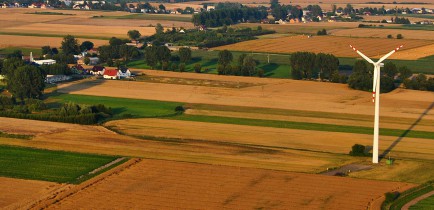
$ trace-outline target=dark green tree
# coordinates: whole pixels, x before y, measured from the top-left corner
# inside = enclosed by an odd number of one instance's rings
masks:
[[[408,78],[412,76],[413,74],[411,70],[406,66],[401,66],[403,67],[400,67],[398,71],[399,73],[399,78],[403,81]]]
[[[315,65],[316,54],[309,52],[296,52],[291,55],[290,59],[290,63],[292,70],[292,75],[294,79],[303,79],[301,78],[307,79],[311,79],[313,75],[313,72]]]
[[[80,47],[81,51],[90,50],[94,47],[94,43],[89,41],[85,41],[81,43]]]
[[[158,61],[161,65],[164,62],[169,62],[171,57],[171,53],[169,49],[167,48],[169,47],[163,46],[158,46],[157,49],[157,55]]]
[[[383,73],[387,76],[393,79],[396,75],[398,72],[397,68],[395,64],[391,62],[387,62],[384,66]]]
[[[183,47],[179,49],[179,55],[181,64],[182,63],[187,63],[191,60],[192,52],[190,48],[186,47]]]
[[[78,44],[78,40],[73,36],[72,35],[68,35],[64,37],[62,42],[61,43],[61,47],[63,54],[68,55],[72,54],[73,55],[80,53],[80,49]]]
[[[14,51],[6,56],[6,58],[10,59],[11,58],[17,58],[22,59],[23,54],[21,50],[14,50]]]
[[[25,65],[19,67],[10,73],[10,77],[7,80],[7,89],[11,92],[13,96],[22,100],[22,101],[26,98],[41,98],[43,91],[45,87],[45,80],[46,76],[42,69],[35,66],[29,65]]]
[[[162,25],[159,23],[157,23],[155,28],[156,32],[156,34],[157,36],[163,34],[164,33],[164,29]]]
[[[218,55],[218,64],[224,66],[224,67],[228,65],[232,62],[233,58],[233,56],[231,52],[227,50],[222,50],[224,51],[220,51]]]
[[[42,54],[45,55],[52,55],[52,53],[53,55],[52,50],[50,46],[44,46],[40,49],[42,49]]]
[[[330,79],[330,78],[333,73],[334,72],[338,70],[339,66],[339,59],[333,55],[332,54],[328,54],[320,53],[316,55],[315,64],[316,68],[319,70],[321,79]]]
[[[157,64],[159,59],[158,60],[157,53],[157,48],[156,46],[152,46],[150,47],[146,47],[145,50],[145,60],[148,66],[149,65],[152,69],[156,69],[155,68]]]
[[[358,60],[355,64],[353,69],[353,73],[350,76],[348,82],[349,86],[354,89],[362,90],[369,91],[367,90],[372,90],[373,68],[370,68],[370,64],[368,68],[368,63],[362,60]]]
[[[110,46],[119,46],[123,44],[124,44],[122,40],[118,38],[114,37],[110,38],[109,42]]]
[[[127,34],[131,40],[137,40],[141,37],[141,33],[137,30],[129,30]]]
[[[256,62],[253,58],[252,56],[246,56],[244,59],[242,67],[242,72],[244,76],[252,76],[256,74]]]

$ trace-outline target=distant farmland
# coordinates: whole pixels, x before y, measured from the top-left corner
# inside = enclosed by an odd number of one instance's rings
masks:
[[[396,54],[391,56],[391,59],[395,59],[395,56],[401,59],[412,59],[425,57],[428,55],[423,51],[419,51],[417,55],[413,54],[407,57],[403,56],[406,50],[422,47],[433,44],[433,41],[417,40],[408,40],[369,38],[355,38],[345,37],[323,36],[314,36],[310,38],[306,36],[290,36],[271,39],[262,39],[254,40],[213,48],[216,50],[224,50],[254,52],[285,53],[292,53],[301,51],[305,51],[317,53],[328,53],[333,54],[338,57],[358,57],[357,53],[353,52],[349,47],[349,45],[353,45],[360,50],[366,55],[375,58],[387,53],[399,46],[403,44],[404,48]]]

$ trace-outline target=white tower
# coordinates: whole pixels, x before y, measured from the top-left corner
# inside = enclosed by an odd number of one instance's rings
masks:
[[[370,63],[374,65],[373,84],[373,102],[375,102],[375,108],[374,127],[373,148],[373,157],[372,162],[374,163],[378,163],[379,155],[378,156],[379,144],[379,117],[380,85],[380,79],[381,75],[380,72],[380,68],[384,66],[382,62],[390,56],[404,46],[402,45],[398,47],[381,58],[376,62],[374,62],[354,47],[350,45],[351,48],[359,54],[359,55]]]

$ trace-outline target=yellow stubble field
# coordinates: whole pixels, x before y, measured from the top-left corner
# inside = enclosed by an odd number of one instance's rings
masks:
[[[399,56],[402,59],[413,59],[416,57],[426,57],[426,52],[420,51],[416,54],[409,55],[408,57],[404,56],[406,50],[422,47],[434,44],[434,41],[422,40],[415,40],[405,39],[401,40],[393,39],[367,38],[340,37],[332,36],[316,36],[310,37],[301,35],[297,36],[283,37],[272,39],[265,39],[253,40],[214,48],[212,49],[219,50],[244,51],[251,52],[280,53],[291,53],[303,51],[318,53],[329,53],[339,57],[360,57],[348,45],[352,45],[361,51],[366,55],[370,57],[378,58],[386,54],[400,45],[404,45],[405,47],[390,57],[390,59],[394,59]]]

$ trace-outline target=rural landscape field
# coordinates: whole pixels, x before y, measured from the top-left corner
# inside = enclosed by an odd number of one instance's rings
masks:
[[[8,0],[0,4],[0,183],[0,209],[356,209],[434,209],[434,175],[434,1],[408,2],[385,1],[379,2],[338,0],[310,1],[289,0],[253,1],[152,1],[148,2],[124,1],[50,1],[43,3],[35,1]],[[376,147],[376,119],[379,119],[378,157]]]

